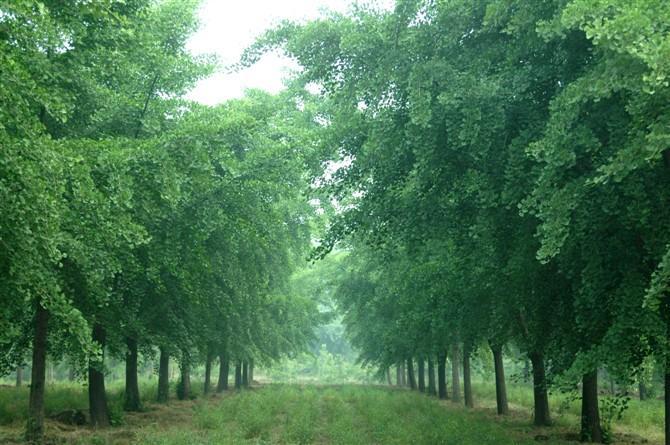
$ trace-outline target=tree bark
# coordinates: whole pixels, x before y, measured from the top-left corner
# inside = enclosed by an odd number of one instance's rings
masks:
[[[412,358],[411,357],[407,359],[407,363],[408,377],[409,385],[412,390],[416,390],[417,388],[413,362]]]
[[[597,369],[583,376],[582,389],[581,431],[579,439],[583,442],[594,442],[603,443],[603,435],[600,423],[598,401],[598,386]]]
[[[29,441],[40,442],[44,433],[44,399],[46,372],[47,338],[48,330],[49,312],[37,302],[34,323],[31,380],[30,384],[29,407],[25,438]]]
[[[206,396],[210,392],[211,384],[211,370],[213,357],[210,349],[208,348],[207,356],[205,363],[205,378],[203,392]]]
[[[639,400],[642,401],[646,400],[647,398],[647,394],[645,382],[641,381],[639,383]]]
[[[242,386],[246,388],[247,387],[249,387],[248,370],[248,362],[243,360],[242,365]]]
[[[92,340],[100,344],[102,351],[100,361],[89,363],[88,372],[88,377],[89,385],[88,389],[89,401],[89,407],[91,423],[94,427],[106,427],[110,425],[110,421],[105,389],[104,372],[104,350],[106,338],[106,333],[104,329],[101,325],[96,323],[93,328]]]
[[[390,367],[387,367],[386,370],[386,380],[388,385],[391,386],[392,384],[390,371]]]
[[[242,383],[242,365],[240,361],[238,361],[235,366],[235,389],[241,389]]]
[[[428,362],[428,393],[433,396],[437,394],[436,387],[435,377],[434,364],[432,357],[429,357]]]
[[[494,358],[495,377],[496,389],[496,393],[497,413],[500,415],[505,415],[509,413],[508,401],[507,400],[505,379],[504,372],[502,352],[502,346],[492,344],[490,345]]]
[[[447,399],[446,374],[446,352],[442,352],[437,355],[438,367],[438,395],[440,399]]]
[[[229,364],[228,358],[226,352],[222,351],[219,356],[220,361],[219,376],[217,386],[217,392],[220,393],[228,389]]]
[[[253,383],[254,379],[254,362],[252,358],[249,362],[249,369],[248,373],[249,385],[250,387]]]
[[[400,363],[401,375],[402,387],[407,386],[406,370],[406,366],[404,362],[404,361]]]
[[[460,353],[458,345],[454,344],[452,347],[452,386],[452,401],[457,403],[461,403],[460,384],[460,378],[459,369],[460,365],[459,361]]]
[[[17,366],[16,369],[16,384],[15,382],[16,387],[21,387],[23,383],[23,369],[21,366]]]
[[[169,399],[169,355],[166,349],[161,347],[160,349],[159,368],[158,391],[157,398],[157,402],[162,403],[167,403]]]
[[[471,382],[470,359],[470,352],[468,348],[464,346],[463,353],[463,380],[464,394],[465,406],[469,408],[474,408],[474,404],[472,388]]]
[[[141,411],[141,405],[138,378],[138,353],[137,340],[130,337],[126,339],[127,351],[125,359],[126,363],[125,382],[125,388],[124,411]]]
[[[400,387],[401,385],[402,387],[401,369],[399,364],[397,365],[396,366],[396,386]]]
[[[191,396],[190,368],[190,357],[188,353],[184,353],[180,367],[180,380],[177,393],[179,400],[189,400]]]
[[[419,358],[418,363],[418,390],[422,393],[426,391],[425,380],[425,363],[423,359],[424,358]]]
[[[532,352],[529,356],[532,366],[533,383],[534,393],[534,424],[537,426],[547,426],[551,424],[548,397],[546,375],[543,354],[539,352]]]

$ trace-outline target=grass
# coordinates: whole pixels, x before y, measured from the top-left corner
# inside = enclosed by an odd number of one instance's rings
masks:
[[[174,400],[167,405],[148,403],[143,413],[125,413],[118,421],[118,426],[104,430],[65,426],[49,420],[46,428],[51,443],[80,445],[135,444],[160,445],[251,444],[474,444],[532,444],[537,434],[549,436],[548,444],[568,444],[570,435],[575,433],[578,423],[578,402],[564,403],[559,396],[552,396],[552,408],[556,425],[549,428],[535,428],[530,425],[532,394],[527,386],[509,385],[512,414],[502,419],[494,414],[494,386],[485,384],[475,384],[477,409],[469,411],[454,403],[442,402],[415,392],[385,387],[347,385],[336,386],[267,385],[260,388],[182,402]],[[644,437],[651,444],[662,442],[662,406],[656,401],[643,402],[631,401],[631,407],[617,426],[617,443],[642,443]],[[0,443],[19,443],[25,419],[27,389],[0,388]],[[47,415],[70,408],[87,408],[85,387],[62,384],[48,390],[47,399]],[[122,399],[121,383],[110,386],[110,405],[120,408]],[[154,400],[156,383],[145,382],[141,387],[144,400]],[[200,390],[202,384],[194,383],[194,390]]]

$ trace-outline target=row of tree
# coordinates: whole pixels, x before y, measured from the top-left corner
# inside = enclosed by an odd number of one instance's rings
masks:
[[[322,241],[318,254],[325,254],[343,240],[351,251],[352,273],[338,291],[349,329],[366,362],[385,368],[413,358],[430,359],[441,369],[449,349],[462,358],[465,374],[472,349],[488,345],[495,357],[499,412],[506,412],[502,358],[503,345],[514,343],[532,362],[535,393],[535,424],[548,424],[547,384],[582,388],[582,440],[605,441],[598,413],[597,369],[604,368],[624,385],[637,379],[649,359],[665,366],[666,442],[670,444],[670,26],[670,3],[662,0],[493,0],[471,1],[399,0],[391,11],[358,5],[347,15],[336,14],[305,24],[286,23],[270,31],[246,51],[244,62],[251,63],[267,50],[280,47],[303,66],[296,81],[322,92],[321,120],[325,128],[322,159],[331,159],[329,175],[319,178],[325,202],[336,204],[328,236]]]
[[[139,410],[138,356],[159,353],[159,402],[168,400],[168,360],[177,359],[181,370],[178,396],[189,398],[191,366],[205,361],[208,392],[213,361],[220,358],[219,391],[227,388],[229,363],[235,363],[237,385],[250,381],[254,362],[266,363],[305,347],[319,314],[313,301],[288,293],[288,276],[307,252],[312,209],[301,196],[308,184],[304,169],[314,123],[307,110],[299,111],[295,102],[257,92],[214,108],[205,108],[181,99],[186,91],[215,67],[211,58],[195,57],[185,50],[186,39],[196,28],[196,2],[183,0],[69,1],[0,1],[0,246],[0,374],[22,365],[30,352],[32,371],[27,439],[38,441],[43,437],[45,370],[47,354],[55,360],[68,359],[88,381],[91,422],[97,426],[109,425],[105,386],[105,354],[123,357],[126,362],[125,410]]]

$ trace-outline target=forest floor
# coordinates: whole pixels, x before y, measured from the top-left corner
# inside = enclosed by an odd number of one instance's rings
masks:
[[[141,444],[155,445],[254,444],[409,444],[518,445],[538,443],[557,444],[575,444],[576,425],[569,426],[559,422],[554,427],[538,429],[530,425],[528,409],[513,405],[511,415],[501,419],[485,401],[476,410],[466,410],[458,404],[436,400],[414,392],[386,387],[344,385],[323,386],[305,385],[267,385],[259,388],[189,401],[171,401],[168,405],[150,404],[141,413],[125,413],[117,426],[102,430],[65,425],[52,420],[47,421],[48,444],[116,444],[120,445]],[[625,429],[616,431],[614,444],[661,444],[661,437],[641,431],[632,432]],[[23,422],[17,420],[8,425],[0,425],[0,444],[20,444]]]

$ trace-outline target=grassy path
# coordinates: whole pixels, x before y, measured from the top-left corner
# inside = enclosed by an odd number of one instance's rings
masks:
[[[544,432],[530,428],[528,418],[512,415],[503,420],[495,417],[486,409],[471,411],[411,391],[390,389],[386,387],[269,385],[257,389],[185,402],[172,401],[169,405],[151,405],[146,412],[125,415],[122,425],[102,431],[95,431],[88,428],[60,426],[54,422],[49,423],[50,443],[93,444],[203,445],[208,444],[378,444],[419,445],[423,444],[478,445],[535,444],[534,435]],[[21,424],[16,423],[13,428],[0,427],[0,443],[19,443]],[[557,444],[569,444],[561,427],[546,430],[551,439],[538,443]],[[633,440],[625,443],[641,443]]]

